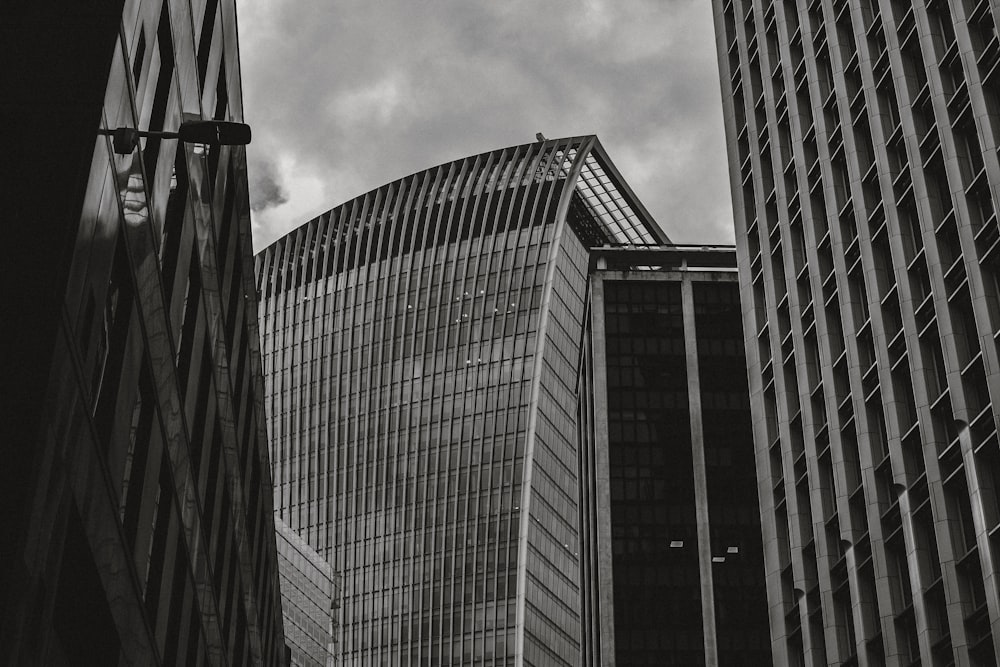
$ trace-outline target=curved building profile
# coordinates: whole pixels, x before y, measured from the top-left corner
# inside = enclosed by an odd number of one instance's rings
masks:
[[[343,576],[341,656],[345,664],[453,664],[493,660],[497,664],[577,665],[580,648],[576,388],[590,246],[665,243],[666,237],[624,183],[595,136],[538,142],[499,150],[441,165],[393,182],[354,199],[301,226],[257,255],[258,283],[263,305],[263,348],[277,512]]]

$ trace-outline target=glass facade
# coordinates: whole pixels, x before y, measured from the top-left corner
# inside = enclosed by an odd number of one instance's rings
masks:
[[[280,519],[276,517],[278,563],[280,576],[285,637],[291,656],[291,665],[295,667],[324,667],[335,665],[333,641],[338,633],[339,616],[336,607],[340,600],[340,580],[329,565],[300,537]]]
[[[595,251],[579,393],[581,532],[583,536],[583,665],[763,665],[771,662],[757,493],[738,286],[733,249],[668,247]]]
[[[743,339],[742,314],[738,281],[694,282],[693,289],[694,332],[697,347],[702,431],[707,489],[718,665],[763,665],[771,662],[757,479],[753,474],[755,458]]]
[[[576,445],[573,408],[588,266],[587,239],[651,243],[662,235],[620,178],[594,136],[521,145],[442,165],[386,185],[316,218],[263,251],[256,262],[264,307],[263,344],[277,512],[343,576],[340,658],[344,664],[512,664],[577,665],[580,639]]]
[[[1000,228],[998,222],[1000,100],[1000,8],[995,0],[782,0],[713,0],[729,155],[766,556],[774,660],[787,665],[995,665],[1000,654],[1000,439]]]
[[[20,339],[5,349],[21,382],[6,419],[0,498],[4,511],[0,662],[7,664],[282,664],[284,652],[252,263],[245,157],[242,147],[205,147],[149,138],[127,156],[115,153],[105,131],[120,127],[172,131],[188,118],[242,119],[234,1],[185,2],[140,1],[59,8],[27,5],[3,9],[4,101],[0,114],[9,153],[18,164],[9,203],[13,251],[10,255],[19,292],[7,306]]]
[[[681,289],[680,282],[606,281],[604,285],[608,414],[608,438],[614,598],[614,630],[616,665],[704,665],[704,634],[702,624],[697,521]]]

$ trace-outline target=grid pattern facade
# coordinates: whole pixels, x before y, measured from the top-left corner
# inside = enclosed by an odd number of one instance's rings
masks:
[[[774,657],[783,664],[995,665],[1000,645],[1000,529],[998,425],[1000,370],[998,365],[1000,244],[996,203],[1000,177],[997,149],[1000,136],[1000,43],[996,0],[714,0],[751,387]]]
[[[335,605],[340,605],[340,581],[330,566],[296,533],[276,516],[277,546],[286,645],[290,649],[292,667],[325,667],[335,664],[332,644],[339,620]]]
[[[3,612],[0,641],[3,664],[282,665],[284,652],[251,247],[245,154],[242,148],[186,145],[173,140],[146,139],[130,156],[113,153],[111,138],[97,132],[124,126],[169,131],[188,118],[242,119],[234,1],[187,2],[145,1],[58,9],[28,6],[4,9],[4,34],[24,49],[2,66],[21,69],[26,53],[38,55],[30,82],[5,87],[5,103],[31,102],[16,121],[4,106],[4,127],[18,127],[31,137],[59,136],[60,148],[31,153],[19,166],[21,172],[52,174],[41,197],[36,183],[24,184],[36,217],[20,217],[19,201],[12,197],[13,226],[25,225],[47,243],[45,250],[25,278],[23,302],[6,311],[29,310],[36,323],[7,354],[32,355],[26,385],[41,373],[46,387],[39,400],[20,411],[15,426],[30,424],[17,438],[4,438],[4,464],[17,497],[4,506]],[[31,96],[50,94],[80,105],[50,127],[33,126],[35,113],[50,124],[49,108]],[[54,215],[46,197],[60,202]],[[41,54],[24,43],[37,40]],[[10,137],[15,156],[20,140]]]
[[[572,410],[588,256],[580,236],[651,242],[661,234],[623,184],[594,136],[517,146],[442,165],[389,184],[330,211],[278,241],[258,255],[258,279],[264,305],[263,341],[277,512],[343,575],[340,659],[346,664],[575,664],[579,641],[575,442]],[[585,171],[588,188],[578,185]]]
[[[599,250],[592,265],[587,328],[580,375],[581,495],[584,642],[583,665],[763,665],[771,662],[753,444],[743,346],[742,317],[733,249],[663,247],[640,250]]]

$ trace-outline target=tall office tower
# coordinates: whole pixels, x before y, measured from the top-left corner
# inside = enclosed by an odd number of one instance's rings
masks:
[[[127,127],[145,130],[176,129],[184,118],[242,119],[234,1],[128,2],[6,4],[0,12],[0,124],[4,129],[4,329],[15,334],[4,346],[5,396],[0,473],[0,663],[23,665],[282,664],[284,652],[252,264],[244,149],[180,144],[176,139],[143,139],[137,149],[117,154],[104,130]]]
[[[580,379],[582,566],[583,665],[758,665],[771,664],[761,536],[739,291],[733,248],[675,247],[592,249],[590,284]]]
[[[520,145],[441,165],[380,187],[308,222],[259,254],[257,268],[263,308],[263,348],[277,512],[343,576],[340,654],[343,664],[426,664],[578,665],[580,642],[576,388],[590,246],[609,242],[649,244],[666,239],[628,188],[594,136]]]
[[[1000,453],[997,434],[1000,382],[998,361],[1000,246],[997,212],[1000,126],[1000,46],[996,0],[713,0],[731,172],[765,544],[773,651],[779,664],[995,665],[1000,651]]]
[[[290,667],[326,667],[333,664],[334,651],[332,645],[338,634],[336,607],[340,601],[339,578],[329,565],[301,537],[279,518],[275,517],[285,639],[290,652]]]

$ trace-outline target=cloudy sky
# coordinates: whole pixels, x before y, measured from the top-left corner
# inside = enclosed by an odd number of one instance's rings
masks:
[[[628,182],[674,242],[733,243],[732,218],[710,0],[238,0],[245,117],[253,127],[254,140],[248,151],[255,241],[258,250],[318,214],[382,184],[444,162],[506,146],[533,142],[537,131],[549,138],[596,133]]]

